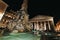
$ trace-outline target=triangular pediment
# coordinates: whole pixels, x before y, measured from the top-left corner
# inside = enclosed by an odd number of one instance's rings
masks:
[[[53,21],[53,17],[51,16],[42,15],[38,15],[30,19],[30,21],[42,21],[51,20],[52,19]]]

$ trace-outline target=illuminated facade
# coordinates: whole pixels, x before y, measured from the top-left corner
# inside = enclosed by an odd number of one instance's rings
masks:
[[[39,16],[35,16],[34,18],[30,19],[30,23],[31,22],[33,26],[33,30],[42,31],[49,31],[53,29],[54,27],[54,22],[53,17],[41,15],[37,15]]]
[[[27,0],[24,0],[22,4],[21,9],[15,12],[11,10],[10,12],[5,12],[4,16],[2,18],[0,23],[0,27],[4,27],[3,28],[7,27],[9,30],[9,31],[18,30],[20,32],[22,32],[26,30],[31,31],[33,28],[33,30],[44,31],[49,31],[53,29],[54,27],[54,22],[53,17],[41,15],[39,15],[31,19],[29,19],[29,15],[26,13],[28,13],[27,10],[27,2],[28,4]],[[5,11],[7,6],[6,4]],[[0,8],[1,11],[3,9],[1,8]],[[1,3],[0,2],[0,4],[1,4]]]
[[[1,0],[0,1],[0,22],[4,14],[6,9],[8,6],[6,3]]]
[[[58,21],[55,27],[55,31],[58,32],[60,32],[60,21]]]
[[[20,32],[27,30],[30,31],[31,29],[29,21],[28,23],[29,19],[29,15],[27,13],[27,0],[24,0],[22,4],[21,9],[15,12],[11,10],[10,12],[5,12],[5,13],[0,23],[5,24],[3,25],[0,24],[0,27],[5,28],[6,27],[10,30],[8,31],[18,30]],[[4,27],[4,25],[5,25],[5,26]]]

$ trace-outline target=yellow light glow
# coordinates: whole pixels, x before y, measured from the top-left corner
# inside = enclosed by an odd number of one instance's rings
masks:
[[[55,30],[58,32],[60,32],[60,21],[58,21],[56,25]]]

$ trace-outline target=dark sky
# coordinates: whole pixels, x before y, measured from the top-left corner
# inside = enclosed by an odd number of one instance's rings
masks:
[[[29,0],[28,7],[28,14],[30,15],[30,19],[31,18],[37,15],[47,15],[55,17],[54,18],[54,22],[57,22],[60,18],[60,14],[59,16],[60,10],[60,8],[54,6],[57,6],[53,4],[48,4],[48,1],[46,0]],[[8,9],[11,9],[15,11],[20,9],[21,5],[23,0],[2,0],[4,1],[9,5]],[[51,7],[48,7],[49,6]]]

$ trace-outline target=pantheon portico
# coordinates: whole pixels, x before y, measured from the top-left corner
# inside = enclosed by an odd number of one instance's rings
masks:
[[[38,15],[34,17],[35,18],[30,19],[30,23],[31,22],[33,26],[33,30],[44,31],[46,31],[53,30],[54,26],[54,22],[53,17],[49,16],[42,15]]]

